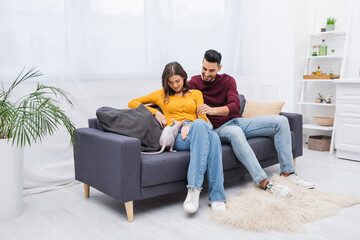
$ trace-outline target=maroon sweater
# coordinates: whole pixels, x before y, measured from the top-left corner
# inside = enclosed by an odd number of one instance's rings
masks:
[[[241,117],[240,112],[240,103],[236,82],[234,78],[226,74],[220,74],[222,75],[217,75],[214,81],[210,83],[206,83],[201,79],[201,75],[197,75],[192,77],[189,83],[191,89],[197,89],[201,91],[203,95],[204,99],[204,103],[211,107],[218,107],[227,106],[229,109],[229,114],[226,116],[213,116],[207,115],[207,116],[215,128],[219,127],[230,120],[234,118]]]

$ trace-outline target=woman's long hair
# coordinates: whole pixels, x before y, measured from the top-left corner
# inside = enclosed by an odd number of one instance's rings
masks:
[[[169,99],[169,96],[175,95],[175,91],[169,86],[168,81],[169,83],[169,78],[174,75],[178,75],[183,78],[183,87],[182,92],[184,96],[187,92],[188,92],[190,88],[187,82],[187,74],[181,65],[177,62],[171,62],[166,65],[163,71],[162,78],[162,84],[164,91],[164,95],[163,97],[164,103],[167,103]]]

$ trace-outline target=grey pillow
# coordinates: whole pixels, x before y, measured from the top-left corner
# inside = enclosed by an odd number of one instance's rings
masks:
[[[151,112],[141,103],[136,109],[119,109],[111,110],[112,108],[107,107],[103,107],[97,110],[96,113],[97,118],[99,121],[101,126],[104,131],[111,132],[127,136],[138,138],[141,142],[141,147],[142,151],[156,151],[160,149],[159,139],[162,132],[162,130],[158,125],[156,120],[153,116]]]
[[[92,124],[96,123],[95,124],[94,128],[101,130],[103,130],[100,123],[98,119],[96,118],[94,123],[93,121],[95,120],[91,119],[92,120],[91,123],[90,122],[90,118],[89,121],[89,125],[91,128],[90,124],[91,124]],[[111,107],[105,106],[102,107],[96,110],[96,112],[104,112],[116,110],[116,109]]]
[[[243,94],[239,94],[240,104],[240,115],[242,115],[245,107],[246,101],[245,96]]]

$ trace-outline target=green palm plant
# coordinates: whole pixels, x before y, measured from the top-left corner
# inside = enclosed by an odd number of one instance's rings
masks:
[[[5,89],[3,83],[0,92],[0,139],[11,139],[12,145],[24,147],[27,143],[30,147],[32,143],[43,140],[46,135],[51,135],[62,125],[66,128],[71,138],[71,142],[74,143],[74,133],[75,127],[69,118],[59,106],[59,98],[63,99],[73,107],[73,103],[71,99],[71,95],[67,92],[59,88],[50,86],[43,85],[38,83],[35,91],[27,94],[13,101],[14,89],[26,81],[43,75],[43,74],[34,68],[32,68],[24,74],[24,68],[8,89]]]

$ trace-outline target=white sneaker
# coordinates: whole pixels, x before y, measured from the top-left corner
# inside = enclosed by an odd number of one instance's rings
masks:
[[[218,202],[211,202],[211,210],[216,211],[226,211],[226,206],[225,202],[220,201]]]
[[[286,178],[287,179],[288,179],[294,183],[300,186],[302,186],[306,188],[311,189],[315,188],[315,187],[314,183],[301,179],[296,173],[294,173],[290,174],[290,175],[286,177],[281,174],[281,176]]]
[[[286,186],[285,185],[273,184],[270,180],[266,186],[266,191],[271,193],[279,197],[287,197],[290,193],[290,189]]]
[[[183,205],[183,207],[185,211],[190,213],[194,213],[198,210],[199,204],[199,200],[200,190],[193,188],[188,188],[188,193]]]

